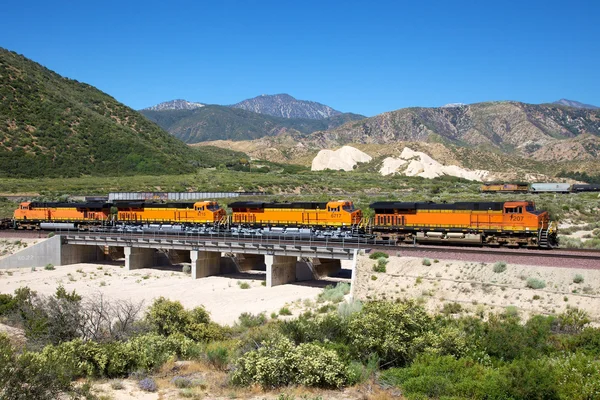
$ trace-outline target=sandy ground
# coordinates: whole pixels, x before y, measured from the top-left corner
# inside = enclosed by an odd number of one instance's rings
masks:
[[[524,317],[534,314],[560,313],[570,306],[585,310],[596,323],[600,322],[600,270],[528,266],[508,264],[505,272],[497,273],[493,271],[494,264],[444,260],[431,261],[431,266],[424,266],[422,258],[404,257],[390,257],[386,269],[386,273],[375,273],[371,268],[376,262],[363,255],[359,261],[359,269],[354,290],[355,297],[362,300],[376,299],[416,298],[426,306],[429,311],[439,312],[445,303],[460,303],[465,311],[470,313],[497,312],[508,306],[513,306],[522,311]],[[544,281],[547,286],[542,289],[532,289],[527,287],[527,278],[536,278]],[[573,281],[576,274],[583,275],[584,281],[578,284]]]
[[[68,291],[74,290],[85,297],[101,293],[111,299],[131,300],[136,302],[143,301],[148,307],[155,298],[162,296],[179,301],[187,308],[203,305],[210,313],[213,321],[224,324],[233,324],[242,312],[256,313],[266,312],[268,316],[272,312],[279,311],[283,306],[298,303],[302,300],[315,298],[322,290],[323,284],[315,282],[297,283],[267,288],[261,285],[266,276],[261,272],[209,277],[195,280],[175,267],[166,269],[151,268],[126,271],[121,262],[106,264],[77,264],[65,266],[57,266],[52,272],[39,267],[34,271],[27,269],[0,270],[0,293],[11,293],[21,286],[27,286],[43,295],[52,295],[60,284]],[[250,288],[244,290],[239,286],[243,282],[249,283]]]

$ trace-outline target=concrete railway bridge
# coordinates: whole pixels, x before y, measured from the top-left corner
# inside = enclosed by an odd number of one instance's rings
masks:
[[[270,239],[255,237],[248,238],[147,234],[136,234],[70,232],[57,235],[0,260],[0,268],[14,268],[43,267],[48,264],[56,266],[87,262],[95,262],[111,259],[125,258],[125,267],[129,270],[164,265],[189,263],[191,267],[191,277],[195,279],[222,274],[258,270],[266,270],[266,286],[270,287],[293,282],[297,280],[308,280],[337,275],[341,269],[341,260],[353,260],[352,266],[353,278],[356,265],[357,253],[361,248],[361,244],[355,242]]]

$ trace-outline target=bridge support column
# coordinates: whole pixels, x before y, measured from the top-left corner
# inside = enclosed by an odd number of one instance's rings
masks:
[[[337,275],[341,270],[341,260],[335,259],[313,258],[313,267],[316,275],[320,277]]]
[[[297,257],[293,256],[274,256],[268,255],[265,256],[266,272],[266,286],[271,287],[288,283],[296,281],[296,269]]]
[[[266,267],[265,260],[265,255],[255,254],[245,254],[241,253],[236,255],[240,269],[240,271],[257,270],[265,271]]]
[[[154,262],[154,249],[148,248],[124,247],[125,261],[125,266],[128,271],[148,267],[152,267]]]
[[[221,252],[213,252],[192,250],[190,251],[191,265],[191,274],[193,279],[196,279],[211,276],[218,275],[220,271]]]

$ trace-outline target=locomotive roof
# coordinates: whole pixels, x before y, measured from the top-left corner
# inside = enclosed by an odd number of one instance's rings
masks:
[[[376,202],[369,205],[369,207],[375,210],[436,210],[488,210],[501,211],[505,203],[503,202],[467,202],[445,203],[423,202]]]
[[[233,208],[265,209],[267,208],[276,209],[326,209],[328,202],[297,202],[289,203],[267,202],[243,201],[241,202],[234,202],[229,204],[228,207]]]
[[[119,201],[114,204],[118,209],[127,208],[179,208],[183,209],[188,208],[193,209],[196,202],[177,202],[163,203],[155,202],[133,201]]]
[[[90,209],[106,209],[110,208],[112,204],[108,203],[98,202],[74,203],[64,202],[30,202],[28,207],[37,208],[67,208]]]

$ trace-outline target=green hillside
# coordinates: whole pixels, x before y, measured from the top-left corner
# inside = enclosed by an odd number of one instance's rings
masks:
[[[147,110],[140,111],[145,116],[186,143],[195,143],[214,140],[250,140],[268,136],[273,136],[285,131],[297,131],[305,134],[337,127],[349,121],[359,120],[365,118],[361,115],[346,113],[333,116],[325,119],[284,118],[260,114],[242,109],[216,105],[209,105],[193,110],[163,110],[159,111]]]
[[[237,162],[243,154],[220,149],[206,148],[200,150],[190,148],[135,111],[118,102],[108,95],[89,85],[65,78],[30,60],[13,52],[0,48],[0,176],[9,177],[67,176],[96,175],[166,174],[191,172],[199,166],[210,166]]]

